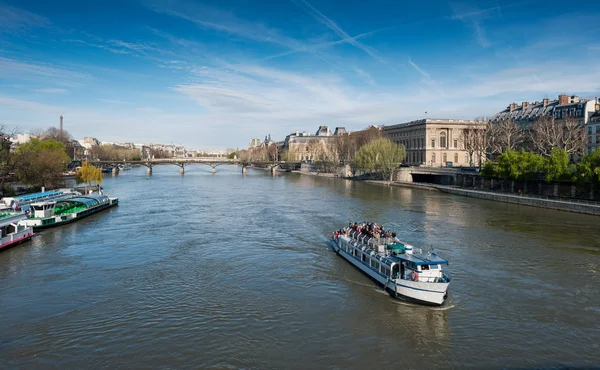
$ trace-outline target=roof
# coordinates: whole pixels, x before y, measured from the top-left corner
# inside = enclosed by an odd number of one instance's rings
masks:
[[[464,124],[481,125],[486,123],[478,120],[446,119],[439,119],[427,118],[423,119],[387,126],[383,126],[383,130],[386,131],[405,127],[421,125],[432,124],[442,124],[447,125],[460,124]]]
[[[96,206],[102,204],[108,203],[111,200],[107,196],[103,195],[93,194],[89,194],[89,195],[78,197],[69,198],[61,201],[61,203],[81,203],[88,207]]]
[[[502,111],[494,115],[491,119],[492,123],[506,119],[517,121],[528,121],[552,114],[556,110],[569,109],[573,108],[582,110],[586,109],[586,104],[594,101],[595,100],[581,99],[577,98],[577,101],[570,101],[565,104],[559,104],[560,100],[556,99],[552,101],[548,101],[545,106],[543,102],[528,103],[524,109],[522,104],[513,106],[512,111],[510,105]],[[582,114],[578,114],[577,116],[583,116],[583,111]]]
[[[438,256],[433,252],[429,254],[422,254],[418,253],[410,254],[403,254],[395,256],[398,260],[411,262],[417,265],[426,265],[437,264],[448,265],[448,261]]]
[[[22,196],[15,197],[16,200],[21,201],[21,202],[34,200],[48,197],[55,196],[63,194],[63,192],[61,191],[45,191],[47,192],[42,192],[24,195]]]
[[[24,214],[11,214],[0,218],[0,227],[3,227],[17,222],[25,219],[28,217]]]

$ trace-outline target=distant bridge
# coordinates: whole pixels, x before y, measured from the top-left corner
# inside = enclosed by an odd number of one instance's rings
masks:
[[[124,164],[141,165],[147,167],[147,174],[152,176],[152,170],[154,166],[161,164],[171,164],[180,167],[180,173],[182,176],[185,172],[185,166],[192,164],[204,164],[210,166],[213,174],[216,173],[216,168],[221,165],[228,164],[242,166],[242,174],[246,174],[246,167],[266,168],[270,169],[273,176],[279,168],[291,170],[300,165],[300,162],[270,161],[246,161],[238,159],[234,159],[219,157],[201,157],[199,158],[168,158],[140,160],[107,161],[103,160],[90,160],[89,163],[105,168],[112,168],[113,175],[119,174],[119,166]]]

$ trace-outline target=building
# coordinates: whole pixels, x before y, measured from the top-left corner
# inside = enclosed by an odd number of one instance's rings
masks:
[[[600,147],[600,110],[592,115],[589,120],[586,126],[588,138],[588,152],[592,152]]]
[[[312,161],[321,158],[331,158],[335,153],[331,145],[335,139],[347,133],[344,127],[336,127],[335,131],[333,134],[328,126],[320,126],[314,135],[309,134],[311,133],[297,131],[286,136],[281,148],[282,151],[288,153],[288,160],[307,161]]]
[[[591,151],[599,145],[596,142],[597,124],[590,121],[600,110],[600,104],[597,98],[593,99],[584,99],[574,95],[570,96],[565,94],[560,94],[557,99],[551,100],[545,97],[542,101],[528,102],[522,102],[520,106],[515,103],[511,103],[507,108],[493,116],[491,120],[491,124],[506,120],[511,120],[519,123],[523,129],[529,129],[531,122],[543,117],[553,118],[557,120],[570,118],[576,120],[579,124],[587,126],[588,140],[588,151]]]
[[[478,153],[473,153],[473,159],[465,148],[463,130],[485,130],[485,125],[482,121],[470,120],[436,119],[429,118],[388,126],[383,126],[382,130],[383,136],[406,147],[406,164],[418,166],[468,166],[472,163],[478,163],[486,158],[479,158]]]

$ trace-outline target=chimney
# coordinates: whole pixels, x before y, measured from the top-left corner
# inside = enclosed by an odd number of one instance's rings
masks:
[[[509,108],[510,113],[511,112],[515,110],[517,106],[516,103],[511,103],[508,108]]]
[[[526,102],[522,102],[522,108],[523,110],[528,107],[528,105],[529,103],[525,101]]]
[[[544,98],[543,101],[543,106],[546,107],[549,103],[549,98]]]
[[[558,96],[559,104],[560,105],[568,104],[569,102],[569,96],[565,94],[562,94]]]
[[[60,117],[59,134],[62,139],[63,131],[63,117],[61,113]]]

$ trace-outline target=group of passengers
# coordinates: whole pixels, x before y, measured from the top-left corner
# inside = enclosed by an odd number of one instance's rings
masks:
[[[396,233],[385,229],[384,225],[378,226],[377,223],[368,222],[356,223],[350,221],[348,227],[339,230],[333,233],[337,237],[340,235],[348,235],[352,232],[356,232],[360,235],[366,235],[370,238],[396,238]]]

